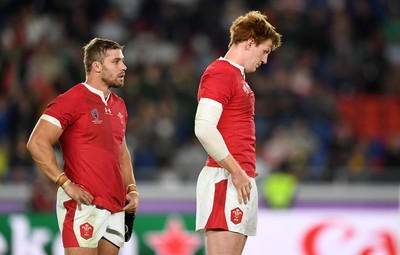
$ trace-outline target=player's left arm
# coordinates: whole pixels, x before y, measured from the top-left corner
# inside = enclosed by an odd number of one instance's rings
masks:
[[[125,136],[124,138],[121,145],[120,161],[121,163],[123,181],[124,183],[124,187],[126,188],[127,192],[126,198],[129,203],[123,208],[124,211],[131,212],[135,212],[138,206],[139,200],[139,194],[137,190],[135,177],[134,176],[134,171],[129,150],[127,146]]]

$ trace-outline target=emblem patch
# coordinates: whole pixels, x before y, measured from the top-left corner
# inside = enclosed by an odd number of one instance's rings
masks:
[[[121,124],[124,126],[125,125],[124,116],[119,112],[118,111],[118,116],[120,119]]]
[[[95,124],[101,124],[102,122],[103,121],[99,119],[99,113],[97,109],[98,108],[93,108],[91,112],[92,116],[94,119],[92,122]]]
[[[93,227],[90,223],[86,222],[80,226],[80,233],[81,237],[85,239],[86,240],[90,239],[91,237],[92,239],[93,233]]]
[[[107,114],[112,115],[111,110],[111,109],[106,107],[104,108],[105,110],[105,114]]]
[[[247,96],[248,95],[250,94],[250,88],[248,84],[246,83],[248,82],[242,81],[243,89],[243,90]]]
[[[237,208],[231,210],[231,222],[235,224],[236,225],[242,222],[243,212],[240,208],[237,207]]]

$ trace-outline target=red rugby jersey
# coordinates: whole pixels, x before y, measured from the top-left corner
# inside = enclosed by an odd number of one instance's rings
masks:
[[[47,107],[44,113],[53,117],[60,121],[63,131],[59,141],[63,153],[64,165],[64,170],[67,176],[75,183],[81,186],[87,191],[94,196],[93,204],[107,209],[112,212],[117,212],[121,211],[125,203],[125,189],[122,177],[120,160],[120,147],[125,135],[126,125],[128,117],[126,107],[124,101],[114,93],[110,94],[106,104],[99,95],[91,91],[82,84],[77,84],[69,90],[55,98]]]
[[[198,101],[202,98],[207,98],[215,100],[222,104],[223,109],[222,114],[217,127],[223,138],[226,144],[228,149],[234,158],[250,177],[255,177],[256,167],[255,136],[254,110],[255,100],[254,93],[245,80],[240,70],[227,61],[219,59],[210,64],[201,78],[198,93]],[[221,167],[213,158],[208,155],[206,165],[214,167]]]

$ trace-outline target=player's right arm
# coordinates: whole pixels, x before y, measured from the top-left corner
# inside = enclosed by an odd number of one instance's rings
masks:
[[[231,174],[232,180],[233,183],[238,192],[238,198],[240,203],[244,202],[246,204],[250,197],[251,183],[246,173],[230,153],[222,136],[217,127],[220,118],[222,113],[222,105],[217,101],[207,98],[201,98],[198,105],[195,120],[195,134],[209,155]]]
[[[37,123],[31,134],[27,144],[27,148],[39,169],[50,179],[60,185],[69,179],[64,175],[60,176],[63,172],[61,168],[58,166],[53,146],[56,143],[63,132],[61,126],[55,125],[53,119],[48,116],[42,116]],[[81,208],[81,202],[88,204],[92,204],[93,197],[88,193],[75,184],[72,183],[64,189],[67,194],[68,195],[77,202],[79,210]]]
[[[55,125],[44,119],[39,119],[36,125],[31,134],[27,144],[27,148],[36,164],[41,171],[49,178],[52,180],[56,180],[57,177],[63,172],[57,163],[53,147],[52,145],[56,143],[63,132],[62,128]]]

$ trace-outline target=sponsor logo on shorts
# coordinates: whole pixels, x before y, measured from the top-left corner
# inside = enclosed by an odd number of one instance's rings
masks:
[[[237,208],[231,210],[231,222],[235,224],[236,225],[242,222],[243,212],[240,208],[237,207]]]
[[[80,226],[80,233],[81,237],[85,239],[86,240],[90,239],[91,237],[92,239],[93,233],[93,227],[90,223],[86,222]]]

